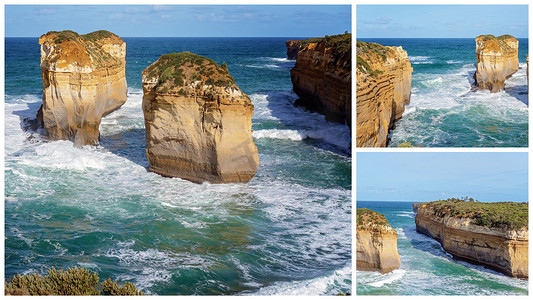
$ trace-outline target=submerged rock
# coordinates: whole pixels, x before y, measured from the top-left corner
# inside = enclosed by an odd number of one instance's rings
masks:
[[[356,100],[357,128],[356,147],[385,147],[388,142],[388,136],[389,130],[393,129],[395,122],[401,118],[406,106],[410,102],[411,90],[411,74],[413,70],[406,51],[399,47],[387,47],[374,43],[357,41]]]
[[[50,32],[40,37],[39,42],[41,46],[41,63],[43,87],[43,102],[37,118],[46,131],[46,135],[53,140],[71,140],[78,146],[98,143],[100,134],[99,127],[102,117],[123,105],[127,98],[127,85],[125,75],[125,63],[126,45],[121,38],[110,32],[101,30],[84,35],[78,34],[72,31]]]
[[[298,52],[295,66],[291,71],[291,80],[293,84],[293,90],[300,98],[297,103],[305,106],[325,115],[330,120],[351,125],[351,34],[347,33],[342,35],[328,36],[324,38],[305,40],[300,43],[304,47]]]
[[[518,50],[518,40],[510,35],[505,35],[497,37],[490,35],[481,35],[476,38],[476,54],[477,62],[476,71],[474,75],[475,84],[481,89],[485,89],[489,90],[493,93],[498,92],[504,89],[504,81],[519,69]]]
[[[362,208],[357,210],[356,244],[357,260],[356,262],[357,270],[366,271],[378,271],[382,273],[387,273],[399,268],[401,263],[400,257],[397,248],[397,233],[389,224],[384,216],[370,209]]]
[[[146,153],[149,164],[149,170],[164,176],[177,177],[199,183],[206,181],[213,183],[248,182],[256,173],[258,166],[258,152],[252,138],[251,121],[254,107],[249,97],[240,90],[229,73],[225,64],[219,65],[212,60],[189,52],[165,54],[142,72],[143,96],[143,107],[146,131]]]

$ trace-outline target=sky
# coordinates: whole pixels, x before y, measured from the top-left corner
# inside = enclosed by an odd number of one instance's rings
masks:
[[[518,38],[528,38],[528,9],[526,5],[356,5],[357,38],[474,38],[483,34],[491,34],[497,36],[508,34]]]
[[[122,37],[311,37],[340,34],[347,30],[351,33],[351,5],[182,5],[45,5],[5,5],[5,37],[37,37],[49,31],[71,30],[83,34],[103,29],[110,31]]]
[[[483,202],[511,201],[520,202],[528,202],[528,192],[527,153],[491,152],[439,152],[382,152],[376,153],[364,152],[356,154],[356,167],[357,201],[399,201],[420,202],[433,201],[455,197],[456,198],[467,196]]]

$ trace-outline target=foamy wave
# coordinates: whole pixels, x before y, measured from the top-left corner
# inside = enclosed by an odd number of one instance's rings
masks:
[[[291,62],[293,61],[286,58],[271,58],[272,60],[282,62]]]
[[[374,282],[368,284],[374,287],[381,287],[386,284],[390,284],[401,279],[406,274],[406,270],[397,269],[393,271],[384,275],[380,276],[380,278],[385,277],[384,279]]]
[[[337,130],[330,128],[326,128],[321,130],[290,130],[272,129],[258,130],[253,132],[253,137],[257,139],[265,138],[278,139],[285,139],[297,141],[307,139],[319,139],[329,143],[340,147],[344,149],[350,149],[350,137],[348,133],[344,132],[338,132]]]
[[[449,60],[445,62],[448,64],[458,64],[463,63],[463,61]]]
[[[409,59],[412,64],[431,64],[434,62],[430,60],[430,57],[426,56],[410,56]]]

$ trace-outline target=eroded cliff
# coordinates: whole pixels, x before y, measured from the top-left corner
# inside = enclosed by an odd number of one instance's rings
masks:
[[[149,170],[165,176],[177,177],[199,183],[206,181],[213,183],[248,182],[256,173],[258,166],[258,152],[252,138],[251,121],[254,107],[249,97],[240,90],[229,73],[225,64],[219,65],[212,60],[189,52],[165,54],[142,72],[143,96],[143,107],[146,131],[146,153],[149,164]]]
[[[504,89],[504,81],[519,69],[518,50],[518,40],[510,35],[505,35],[497,37],[490,35],[481,35],[476,38],[476,52],[477,64],[474,76],[475,83],[478,88],[490,90],[492,93],[500,91]]]
[[[357,254],[356,261],[357,270],[366,271],[378,271],[382,273],[387,273],[400,267],[400,257],[397,248],[397,233],[389,224],[385,217],[374,211],[365,208],[357,209],[357,219],[356,250]]]
[[[374,43],[363,42],[357,41],[356,100],[357,130],[356,141],[357,147],[385,147],[388,142],[388,132],[394,128],[394,123],[401,118],[406,106],[410,102],[411,90],[411,74],[413,69],[408,58],[407,52],[400,47],[387,47]]]
[[[351,126],[351,34],[347,33],[342,35],[328,36],[322,38],[316,39],[316,42],[310,42],[306,40],[305,46],[298,52],[295,66],[291,71],[291,78],[294,92],[301,98],[296,102],[320,113],[325,114],[328,119],[342,123]]]
[[[120,37],[108,31],[98,31],[83,35],[70,31],[64,31],[58,32],[52,31],[40,37],[39,42],[41,46],[41,63],[43,87],[43,102],[37,117],[41,124],[45,128],[47,137],[53,140],[65,139],[74,141],[76,146],[99,143],[99,127],[102,117],[123,105],[127,98],[127,85],[125,75],[125,63],[126,45]]]
[[[446,252],[452,254],[455,258],[482,265],[512,277],[528,279],[528,250],[527,203],[504,203],[452,202],[438,201],[413,205],[416,215],[415,219],[417,231],[427,235],[439,241]]]

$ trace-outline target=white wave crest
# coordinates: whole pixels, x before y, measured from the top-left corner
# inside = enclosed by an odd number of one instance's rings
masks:
[[[390,284],[396,281],[401,279],[406,273],[406,271],[404,270],[398,269],[386,274],[382,276],[380,276],[381,280],[374,282],[368,284],[372,286],[375,287],[381,287],[386,284]]]

